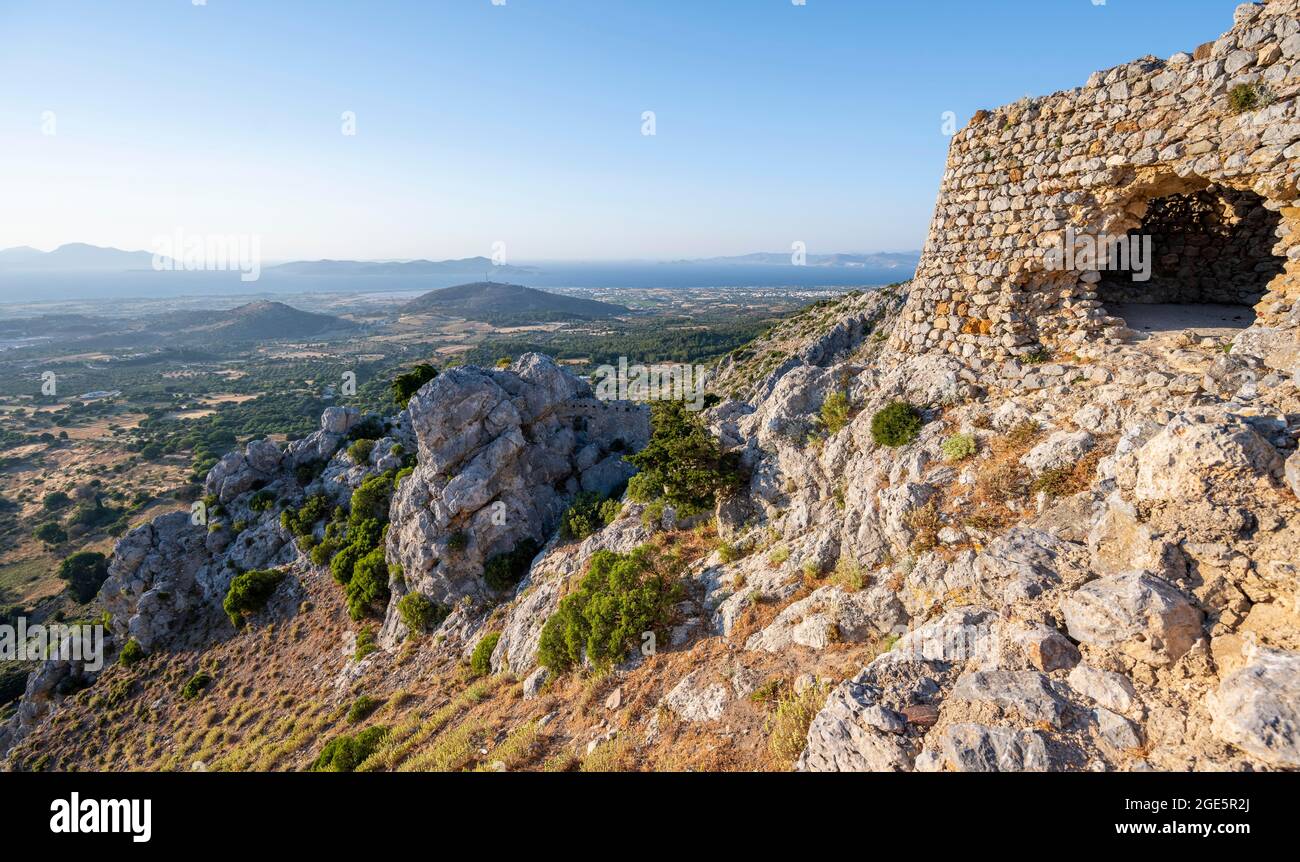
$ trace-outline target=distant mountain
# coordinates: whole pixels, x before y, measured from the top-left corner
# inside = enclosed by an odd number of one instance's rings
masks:
[[[0,270],[31,272],[121,272],[135,270],[152,269],[154,255],[145,251],[126,251],[109,247],[101,247],[80,243],[69,243],[48,252],[43,252],[26,246],[0,250]]]
[[[806,257],[806,266],[856,268],[879,270],[897,269],[913,271],[919,263],[921,255],[920,251],[912,252],[852,254],[842,253],[817,255],[812,253]],[[673,263],[696,265],[727,265],[793,266],[792,254],[788,252],[766,253],[761,252],[737,256],[678,261]]]
[[[269,267],[267,271],[274,274],[313,277],[368,277],[373,276],[414,277],[455,274],[466,275],[487,275],[491,273],[505,275],[531,274],[533,270],[505,265],[499,266],[488,258],[481,257],[439,261],[424,260],[379,262],[335,260],[301,261]]]
[[[176,312],[153,319],[147,324],[150,329],[168,328],[171,340],[195,343],[218,340],[228,342],[317,339],[325,336],[344,335],[360,329],[360,325],[334,316],[305,312],[276,301],[259,301],[222,311],[209,310]]]
[[[432,291],[402,306],[401,311],[408,314],[436,313],[500,325],[515,325],[572,320],[606,319],[630,313],[629,309],[623,306],[547,292],[519,285],[490,282],[477,282]]]

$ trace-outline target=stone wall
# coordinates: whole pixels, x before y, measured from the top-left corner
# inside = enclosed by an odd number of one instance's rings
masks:
[[[1273,255],[1281,215],[1266,208],[1263,199],[1251,192],[1212,186],[1200,192],[1170,196],[1152,201],[1140,227],[1131,233],[1133,241],[1148,242],[1152,252],[1145,281],[1133,271],[1116,268],[1103,271],[1097,297],[1108,306],[1119,303],[1221,303],[1253,306],[1261,301],[1271,282],[1284,271],[1285,259]]]
[[[953,140],[932,226],[903,317],[893,336],[894,347],[906,352],[945,352],[967,358],[1002,359],[1047,348],[1065,349],[1091,339],[1119,339],[1123,322],[1109,316],[1097,292],[1103,274],[1095,268],[1068,268],[1052,252],[1063,248],[1067,234],[1092,237],[1121,236],[1140,227],[1152,201],[1175,195],[1199,194],[1210,188],[1253,191],[1279,219],[1273,254],[1285,260],[1285,271],[1273,279],[1257,305],[1260,325],[1293,327],[1300,307],[1300,197],[1296,187],[1300,168],[1300,0],[1274,0],[1238,7],[1232,30],[1216,41],[1165,60],[1149,57],[1092,76],[1085,87],[978,113]]]

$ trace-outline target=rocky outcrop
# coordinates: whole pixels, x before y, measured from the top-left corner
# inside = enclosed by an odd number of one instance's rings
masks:
[[[559,525],[561,515],[580,491],[606,495],[622,485],[633,472],[622,455],[643,448],[649,437],[648,412],[644,406],[597,400],[589,385],[543,356],[529,353],[504,370],[469,367],[450,369],[420,390],[408,404],[409,423],[418,447],[418,466],[394,494],[387,544],[388,558],[402,567],[406,590],[418,591],[436,603],[450,606],[463,599],[488,601],[496,594],[483,578],[485,564],[495,556],[511,553],[528,540],[543,546]],[[406,633],[395,605],[402,591],[400,586],[385,621],[384,638],[390,642]]]

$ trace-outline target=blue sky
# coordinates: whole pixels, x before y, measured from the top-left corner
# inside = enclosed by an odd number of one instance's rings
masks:
[[[171,233],[257,235],[266,258],[444,258],[489,254],[502,241],[511,260],[673,258],[784,250],[801,240],[811,253],[911,249],[922,246],[944,164],[943,111],[955,111],[962,124],[979,109],[1083,84],[1091,72],[1149,54],[1163,57],[1215,38],[1230,27],[1235,2],[1212,0],[1008,0],[806,0],[588,0],[319,0],[81,0],[0,0],[0,245],[49,248],[71,240],[140,249]],[[656,135],[642,135],[644,111],[655,112]],[[356,135],[341,133],[346,111],[356,114]]]

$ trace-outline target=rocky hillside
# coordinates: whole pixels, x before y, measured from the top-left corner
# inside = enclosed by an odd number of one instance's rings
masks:
[[[1300,635],[1296,605],[1300,543],[1300,399],[1293,377],[1199,338],[1165,336],[1115,345],[1092,345],[1033,364],[898,353],[884,346],[905,291],[847,299],[832,320],[820,309],[778,339],[789,357],[738,387],[751,395],[712,407],[699,428],[672,412],[595,401],[587,384],[535,354],[504,370],[458,369],[427,384],[402,414],[384,420],[333,407],[315,435],[284,447],[263,441],[225,458],[207,479],[209,523],[199,527],[186,512],[165,516],[120,540],[101,596],[121,659],[93,679],[53,662],[31,678],[20,712],[5,730],[9,769],[398,769],[1263,770],[1300,768]],[[718,478],[689,488],[715,504],[693,515],[682,476]],[[659,473],[665,451],[684,469]],[[739,379],[735,356],[718,380]]]

